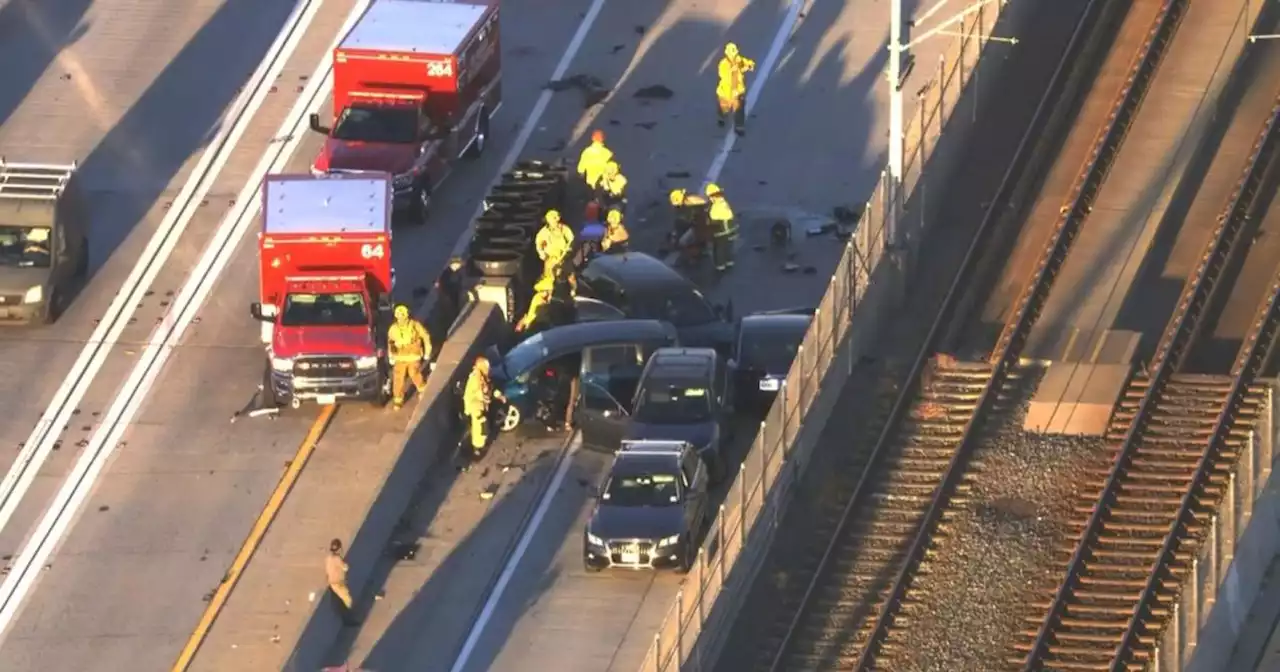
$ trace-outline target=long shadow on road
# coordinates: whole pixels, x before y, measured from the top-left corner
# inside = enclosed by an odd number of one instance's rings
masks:
[[[83,19],[93,0],[11,0],[0,5],[0,79],[0,126],[7,121],[63,49],[73,44],[86,32],[87,26]],[[30,160],[29,157],[13,157],[17,160]]]
[[[224,112],[260,62],[295,4],[294,0],[226,0],[166,67],[81,164],[94,215],[90,245],[92,266],[99,267],[139,224],[189,158],[206,144],[218,130]]]

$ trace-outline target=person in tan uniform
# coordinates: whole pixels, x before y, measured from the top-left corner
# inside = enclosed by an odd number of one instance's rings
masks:
[[[488,413],[492,399],[497,398],[505,401],[505,397],[501,392],[494,389],[490,376],[490,361],[483,355],[477,355],[465,385],[463,397],[463,408],[470,421],[470,441],[475,454],[479,455],[487,445],[489,424]]]
[[[629,243],[629,233],[623,223],[622,211],[616,209],[611,209],[606,216],[606,228],[601,247],[602,251],[612,254],[619,254],[627,252]]]
[[[353,600],[346,581],[346,576],[349,568],[343,556],[343,543],[337,538],[331,540],[328,553],[325,559],[325,571],[329,588],[342,605],[343,618],[349,625],[354,621],[353,608]]]
[[[392,389],[392,402],[395,409],[403,407],[406,382],[411,381],[420,395],[426,387],[422,373],[423,360],[429,361],[434,348],[429,333],[421,323],[411,318],[407,306],[398,304],[394,312],[395,321],[390,327],[388,333],[388,355],[393,368]]]

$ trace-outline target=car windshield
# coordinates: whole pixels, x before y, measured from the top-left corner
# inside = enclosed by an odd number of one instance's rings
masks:
[[[637,421],[647,424],[691,424],[705,422],[711,419],[710,393],[704,381],[654,378],[644,383],[638,399],[634,416]]]
[[[746,330],[742,337],[740,359],[744,367],[769,373],[783,373],[788,370],[797,353],[808,326],[807,322],[798,322],[794,325],[780,326]]]
[[[0,266],[31,268],[47,268],[51,266],[50,229],[45,227],[28,227],[0,225]]]
[[[644,473],[615,474],[610,478],[603,491],[601,499],[610,505],[624,507],[661,507],[679,504],[680,498],[677,473],[655,472]]]
[[[527,372],[548,358],[550,353],[542,333],[527,338],[509,351],[503,359],[502,364],[503,371],[506,375],[516,378]]]
[[[359,293],[318,294],[314,293],[291,293],[286,296],[285,303],[280,322],[281,326],[364,326],[368,324],[368,316],[363,295]]]
[[[418,111],[410,107],[367,107],[357,106],[344,109],[332,131],[332,136],[337,140],[383,143],[412,143],[416,141],[418,118]]]
[[[653,319],[668,322],[678,327],[694,326],[709,323],[718,319],[714,312],[700,292],[692,288],[671,288],[671,291],[655,293],[651,295],[631,296],[632,318]]]

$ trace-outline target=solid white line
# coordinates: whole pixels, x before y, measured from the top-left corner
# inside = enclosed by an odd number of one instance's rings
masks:
[[[480,204],[468,223],[467,228],[456,242],[451,254],[460,257],[466,250],[473,235],[474,221],[484,214],[483,201],[502,179],[502,175],[511,170],[524,150],[555,92],[549,89],[543,89],[534,106],[523,123],[521,129],[491,182],[482,196]],[[549,81],[553,81],[563,79],[586,37],[601,11],[606,0],[593,0],[552,74]]]
[[[775,67],[788,38],[796,24],[801,10],[805,3],[805,0],[791,0],[788,9],[753,83],[749,90],[744,110],[744,116],[749,115],[755,106],[768,79]],[[703,186],[718,179],[737,140],[737,133],[731,127],[726,135],[722,148],[713,161],[703,181]]]
[[[264,102],[273,82],[296,47],[324,0],[307,0],[298,4],[227,115],[222,126],[202,155],[192,173],[141,254],[139,259],[100,321],[0,484],[0,530],[6,527],[54,446],[63,427],[67,424],[133,314],[143,295],[158,274],[257,111]]]
[[[543,495],[523,532],[518,544],[504,566],[478,617],[471,627],[459,656],[451,667],[451,672],[462,672],[467,664],[531,543],[536,535],[548,508],[559,492],[559,488],[572,462],[572,457],[582,443],[579,432],[570,448],[561,458],[550,486]],[[771,72],[775,66],[788,37],[795,26],[804,1],[792,0],[757,77],[748,94],[745,111],[749,113],[756,103]],[[720,153],[715,158],[704,183],[716,180],[733,147],[737,134],[730,128]],[[534,124],[526,122],[525,128],[508,158],[508,164],[514,163]],[[569,59],[567,53],[552,79],[559,79],[567,69]],[[549,92],[545,92],[535,109],[540,114],[545,105],[543,101],[550,98]],[[585,30],[581,29],[570,47],[576,51],[580,38],[585,36]],[[584,22],[595,19],[590,12]]]
[[[15,619],[39,572],[67,533],[132,418],[137,412],[168,358],[247,232],[252,227],[261,204],[258,194],[262,180],[268,172],[281,170],[293,155],[305,134],[308,114],[323,105],[332,83],[331,62],[326,56],[317,68],[275,137],[289,137],[288,142],[271,144],[239,194],[235,209],[224,218],[214,238],[180,291],[169,312],[153,332],[146,348],[103,420],[29,540],[18,555],[0,588],[0,634],[4,633]],[[361,0],[352,11],[334,43],[334,48],[368,5],[368,0]]]
[[[538,503],[537,507],[524,530],[515,549],[503,569],[480,613],[470,630],[458,657],[450,668],[450,672],[462,672],[469,660],[496,608],[534,538],[553,500],[558,496],[560,488],[572,463],[572,458],[581,446],[581,434],[577,433],[562,456],[551,481]]]

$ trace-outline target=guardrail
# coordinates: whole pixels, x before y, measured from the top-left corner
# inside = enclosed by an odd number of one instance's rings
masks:
[[[805,428],[821,428],[869,333],[853,334],[854,320],[861,310],[876,311],[883,306],[882,281],[868,293],[872,278],[893,272],[881,264],[887,251],[884,233],[888,210],[887,173],[882,173],[839,262],[781,391],[768,413],[710,529],[696,561],[657,632],[640,668],[644,672],[686,669],[699,670],[713,663],[718,647],[770,545],[795,483],[816,444],[817,432]],[[940,61],[936,78],[920,94],[914,116],[907,126],[902,187],[923,224],[923,197],[925,170],[947,124],[957,112],[966,86],[975,79],[976,67],[1005,2],[979,8],[961,22],[950,47]]]
[[[1226,579],[1242,538],[1252,518],[1256,501],[1262,496],[1272,472],[1276,434],[1275,382],[1267,386],[1261,422],[1253,428],[1223,486],[1223,493],[1207,522],[1204,541],[1200,544],[1174,603],[1166,605],[1169,615],[1160,633],[1154,658],[1156,670],[1178,672],[1188,669],[1198,648],[1200,630],[1206,624],[1212,609],[1218,602],[1219,588]]]

